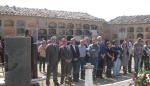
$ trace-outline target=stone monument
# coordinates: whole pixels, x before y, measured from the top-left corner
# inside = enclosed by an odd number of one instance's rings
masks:
[[[31,38],[23,37],[7,37],[9,38],[5,38],[5,50],[6,66],[5,81],[5,85],[8,86],[31,86]]]
[[[94,66],[90,64],[92,63],[86,63],[88,64],[84,65],[85,71],[85,86],[93,86],[93,75],[92,72],[93,74],[93,70]]]

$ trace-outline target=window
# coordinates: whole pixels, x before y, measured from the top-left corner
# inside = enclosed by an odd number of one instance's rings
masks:
[[[65,30],[60,30],[59,33],[61,35],[65,35]]]
[[[127,31],[130,32],[134,32],[134,27],[131,27],[127,28]]]
[[[76,29],[81,29],[82,27],[82,25],[80,24],[76,24]]]
[[[84,24],[83,27],[85,29],[90,29],[90,25],[88,24]]]
[[[146,39],[150,39],[150,34],[147,34],[146,37]]]
[[[91,29],[93,30],[97,30],[97,26],[95,25],[91,25]]]
[[[73,29],[74,28],[74,24],[70,23],[68,23],[67,26],[68,29]]]
[[[125,32],[125,28],[121,28],[120,27],[119,32]]]
[[[67,30],[66,33],[66,35],[73,35],[73,30]]]
[[[74,34],[78,35],[82,35],[82,31],[80,30],[76,30],[76,33]]]
[[[142,27],[138,27],[136,31],[139,32],[143,32],[143,28]]]
[[[25,28],[26,24],[24,20],[17,20],[16,23],[16,34],[20,36],[23,36],[25,32]]]
[[[16,23],[16,27],[25,27],[26,25],[24,20],[17,20]]]
[[[47,35],[47,33],[46,29],[39,29],[38,31],[38,35],[43,36]]]
[[[91,35],[91,34],[89,30],[83,30],[83,35]]]
[[[56,29],[49,29],[48,35],[49,34],[51,36],[56,35]]]
[[[14,21],[12,20],[5,20],[4,22],[4,26],[14,26]]]
[[[23,36],[25,32],[25,28],[17,28],[16,30],[17,36]]]
[[[49,23],[49,26],[47,27],[52,28],[56,28],[57,26],[58,25],[54,22]]]
[[[65,25],[67,24],[63,23],[58,23],[58,28],[65,28]]]
[[[137,38],[142,38],[143,40],[144,36],[144,35],[140,33],[138,35],[137,33]]]
[[[144,30],[147,32],[150,32],[150,27],[148,27]]]

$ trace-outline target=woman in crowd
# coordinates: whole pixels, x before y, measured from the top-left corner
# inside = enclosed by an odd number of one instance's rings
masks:
[[[43,72],[45,72],[45,68],[46,54],[46,41],[44,40],[40,43],[42,44],[38,47],[39,57],[40,62],[39,67],[40,73],[41,71],[41,70],[42,64],[43,66],[42,70],[43,68]]]
[[[121,60],[122,50],[120,46],[119,47],[119,42],[118,41],[114,41],[113,52],[114,50],[114,57],[115,57],[113,61],[113,73],[114,77],[119,75],[120,71],[121,64]]]
[[[127,74],[128,61],[128,57],[129,53],[128,50],[127,41],[125,41],[123,42],[121,48],[122,46],[122,59],[123,73],[126,74]]]

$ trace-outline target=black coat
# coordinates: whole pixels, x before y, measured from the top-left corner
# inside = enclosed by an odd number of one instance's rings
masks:
[[[79,59],[80,55],[79,49],[77,45],[75,45],[75,51],[72,44],[71,46],[70,44],[70,48],[72,52],[73,58],[74,60],[75,58]]]

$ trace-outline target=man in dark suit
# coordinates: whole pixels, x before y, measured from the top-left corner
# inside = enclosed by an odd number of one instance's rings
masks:
[[[64,78],[66,78],[71,76],[72,62],[72,51],[71,53],[70,48],[67,44],[67,40],[64,38],[63,37],[61,41],[62,45],[60,46],[60,50],[59,54],[61,61],[61,84],[65,83],[64,82]]]
[[[71,41],[70,48],[72,52],[73,56],[73,62],[72,60],[73,64],[73,80],[74,82],[78,82],[79,80],[79,68],[80,66],[79,61],[79,57],[80,55],[78,45],[77,47],[75,38],[72,38]]]
[[[51,73],[53,73],[53,81],[55,86],[59,86],[59,84],[57,78],[57,73],[59,58],[59,47],[56,43],[56,37],[55,36],[51,38],[51,43],[47,45],[46,52],[46,57],[48,60],[47,72],[46,85],[49,86],[50,82],[49,81]]]

